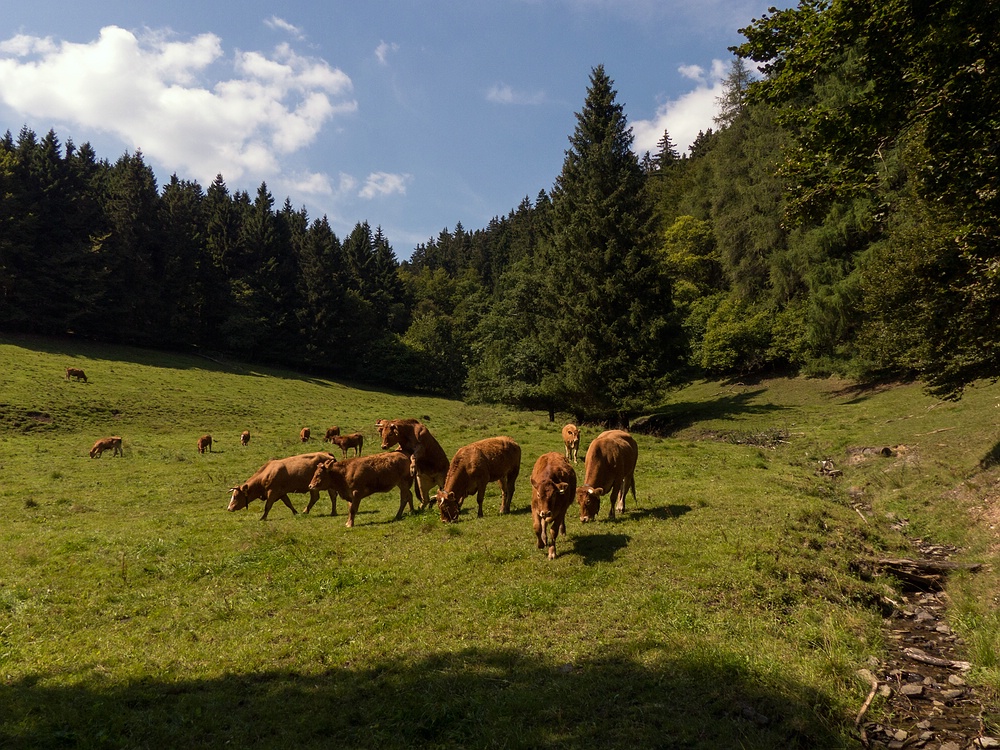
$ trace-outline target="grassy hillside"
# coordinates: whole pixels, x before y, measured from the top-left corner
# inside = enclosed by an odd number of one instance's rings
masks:
[[[868,689],[855,673],[883,649],[882,604],[894,595],[889,580],[864,576],[856,561],[907,550],[908,539],[919,536],[962,546],[964,558],[992,562],[998,387],[977,388],[959,403],[937,403],[912,385],[862,392],[840,382],[798,379],[741,385],[698,383],[673,395],[654,418],[664,438],[639,434],[638,501],[619,521],[582,525],[573,511],[554,562],[533,546],[528,476],[540,453],[561,449],[560,427],[544,416],[389,393],[230,362],[73,342],[0,337],[0,747],[603,747],[853,747],[852,720]],[[491,487],[483,520],[467,502],[459,523],[445,526],[430,510],[393,521],[398,499],[388,494],[363,500],[355,528],[345,529],[346,511],[331,519],[325,494],[309,517],[276,505],[265,523],[259,501],[243,512],[227,513],[228,490],[268,460],[320,447],[297,440],[303,425],[318,435],[329,425],[366,433],[365,454],[378,450],[374,420],[413,416],[425,421],[448,453],[478,438],[506,433],[522,444],[523,462],[511,516],[498,516],[499,492]],[[953,576],[954,626],[967,637],[979,682],[998,685],[993,576]],[[124,437],[125,458],[88,458],[93,440],[113,433]],[[891,459],[857,454],[853,447],[907,446]],[[836,481],[816,474],[820,459],[833,459],[845,475]],[[199,455],[194,446],[201,433],[214,435],[215,452]],[[88,383],[65,381],[66,366],[85,368]],[[581,455],[598,430],[584,425]],[[238,444],[244,428],[254,436],[246,449]]]

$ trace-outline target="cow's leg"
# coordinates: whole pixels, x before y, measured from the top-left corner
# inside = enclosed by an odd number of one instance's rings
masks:
[[[477,517],[481,518],[484,517],[483,508],[483,504],[486,491],[486,484],[481,485],[477,492],[477,500],[478,508]],[[464,497],[460,503],[464,501]]]
[[[336,506],[337,500],[337,492],[331,488],[328,492],[331,502],[331,516],[338,515]]]
[[[534,532],[536,536],[537,546],[538,549],[544,549],[545,545],[543,539],[543,524],[538,511],[533,508],[532,510],[533,526]]]
[[[400,490],[400,502],[399,509],[394,519],[399,521],[402,517],[404,509],[408,503],[411,513],[414,511],[411,492],[408,484],[402,484],[399,486]]]
[[[548,547],[548,559],[551,560],[556,558],[556,542],[559,532],[559,521],[550,517],[548,527],[551,528],[551,540]]]
[[[419,486],[421,501],[421,507],[422,509],[432,502],[431,497],[431,490],[434,485],[434,478],[426,474],[417,474],[417,482]]]
[[[354,519],[360,503],[360,498],[356,496],[353,496],[349,502],[349,507],[348,509],[349,517],[345,525],[348,528],[352,528],[354,524]]]
[[[622,494],[623,487],[621,482],[615,482],[612,487],[609,499],[609,520],[615,520],[616,507],[622,503],[623,503]]]
[[[298,511],[294,507],[287,494],[283,494],[280,498],[285,505],[290,509],[293,515],[297,515]]]
[[[308,514],[311,510],[314,505],[317,501],[319,497],[319,491],[315,490],[309,490],[310,498],[306,506],[303,511],[304,514]]]

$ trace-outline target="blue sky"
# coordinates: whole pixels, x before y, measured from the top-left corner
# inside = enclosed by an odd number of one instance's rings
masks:
[[[733,60],[727,48],[742,41],[737,30],[765,12],[774,0],[455,0],[226,2],[219,0],[48,2],[6,2],[0,12],[0,130],[16,134],[25,124],[41,136],[52,128],[63,141],[91,142],[100,157],[112,161],[139,148],[162,186],[172,173],[207,185],[221,172],[231,192],[267,184],[279,207],[287,197],[313,219],[325,214],[342,239],[359,220],[381,227],[401,260],[446,227],[480,228],[554,183],[585,98],[591,69],[603,63],[634,131],[636,152],[653,151],[665,128],[682,150],[699,131],[712,127],[719,81]]]

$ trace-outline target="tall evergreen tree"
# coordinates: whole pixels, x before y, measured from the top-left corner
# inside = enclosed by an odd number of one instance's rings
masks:
[[[650,402],[680,365],[682,336],[673,311],[669,283],[656,256],[656,242],[651,204],[645,190],[645,178],[632,148],[633,137],[610,79],[601,65],[592,71],[587,96],[551,198],[551,245],[545,245],[535,270],[541,274],[542,291],[534,307],[521,313],[536,318],[527,328],[537,333],[532,351],[549,353],[531,388],[535,396],[550,399],[555,407],[583,417],[622,423]]]

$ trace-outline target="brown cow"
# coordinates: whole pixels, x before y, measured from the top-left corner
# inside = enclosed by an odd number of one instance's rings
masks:
[[[111,436],[97,440],[90,450],[90,458],[100,458],[103,452],[109,450],[113,450],[113,456],[123,456],[122,441],[122,437],[118,436]]]
[[[361,433],[354,433],[346,436],[335,435],[330,437],[330,442],[340,447],[343,454],[343,458],[347,458],[348,449],[354,448],[354,456],[360,456],[361,454],[365,436]]]
[[[260,520],[265,520],[273,503],[280,499],[295,515],[297,512],[288,498],[289,493],[309,493],[313,504],[318,498],[318,491],[308,489],[317,464],[334,458],[331,454],[320,452],[305,454],[269,461],[243,484],[233,488],[228,510],[233,511],[247,508],[253,500],[260,499],[264,500],[264,512]],[[333,514],[336,515],[335,494],[329,492],[333,503]]]
[[[311,436],[311,432],[309,427],[304,427],[300,432],[300,441],[304,443],[309,441]]]
[[[69,380],[73,378],[87,382],[87,377],[83,369],[75,368],[70,367],[66,369],[66,379]]]
[[[251,435],[250,436],[250,432],[245,430],[241,433],[240,440],[241,446],[246,446],[249,444]]]
[[[197,442],[197,448],[199,453],[203,454],[207,450],[212,453],[212,436],[207,434],[200,437]]]
[[[457,521],[460,508],[465,498],[473,493],[477,493],[478,517],[483,517],[483,502],[486,489],[491,482],[499,482],[502,494],[500,514],[509,514],[514,485],[520,470],[521,450],[519,445],[509,437],[501,436],[481,440],[460,448],[452,459],[443,488],[435,496],[443,522]]]
[[[376,424],[382,441],[381,448],[385,450],[395,445],[399,445],[402,452],[411,457],[411,469],[417,478],[416,489],[423,508],[431,502],[430,491],[436,486],[443,487],[449,468],[448,458],[441,446],[426,427],[416,419],[398,419],[396,420],[378,420]]]
[[[409,505],[411,512],[414,511],[411,489],[413,478],[410,468],[410,459],[403,452],[396,452],[353,458],[341,462],[330,460],[320,463],[316,468],[309,488],[316,491],[326,489],[345,499],[349,504],[347,528],[353,527],[360,500],[372,494],[387,492],[398,486],[400,493],[400,504],[395,520],[401,519],[405,505]],[[309,512],[315,500],[311,499],[304,512]]]
[[[335,425],[330,427],[326,430],[325,435],[323,439],[324,442],[333,442],[332,438],[341,434],[339,426]]]
[[[550,452],[539,457],[534,466],[530,480],[533,489],[531,504],[533,526],[539,550],[548,546],[548,559],[554,559],[556,555],[556,540],[560,532],[566,534],[565,519],[567,510],[575,496],[577,480],[575,469],[571,466],[567,458],[557,452]],[[551,541],[549,541],[549,530],[551,530]]]
[[[588,448],[585,461],[585,483],[577,488],[576,492],[582,522],[596,520],[599,511],[601,495],[608,494],[610,503],[609,519],[614,519],[616,510],[623,513],[626,493],[631,490],[634,502],[636,495],[634,474],[638,455],[637,444],[630,434],[621,430],[608,430],[598,435]]]
[[[565,450],[565,456],[567,460],[571,460],[575,463],[578,463],[578,451],[580,440],[580,434],[579,430],[575,424],[569,423],[562,428],[562,434]]]

